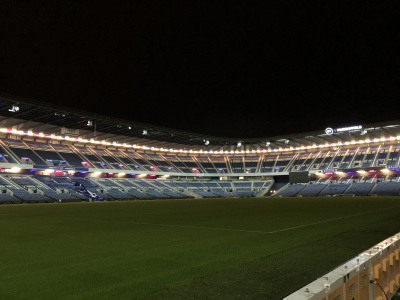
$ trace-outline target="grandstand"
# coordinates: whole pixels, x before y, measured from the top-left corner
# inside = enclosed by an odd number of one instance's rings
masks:
[[[376,195],[399,195],[400,186],[400,121],[355,126],[356,130],[340,130],[331,135],[322,130],[294,135],[236,141],[231,138],[213,137],[112,118],[62,107],[55,107],[42,102],[1,94],[0,101],[0,116],[2,124],[0,131],[0,165],[3,180],[8,180],[2,183],[2,203],[66,201],[95,199],[110,200],[133,199],[146,199],[222,197],[261,197],[265,196],[282,197],[313,197],[346,194],[359,196]],[[309,171],[309,183],[289,183],[288,174],[297,171]]]

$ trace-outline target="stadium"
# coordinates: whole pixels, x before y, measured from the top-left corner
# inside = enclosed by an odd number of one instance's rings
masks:
[[[0,187],[0,211],[4,242],[2,246],[2,296],[6,299],[287,299],[395,299],[400,283],[399,253],[400,237],[397,232],[399,224],[400,162],[400,120],[332,128],[318,128],[314,131],[259,139],[236,139],[205,135],[112,117],[5,94],[0,94]]]

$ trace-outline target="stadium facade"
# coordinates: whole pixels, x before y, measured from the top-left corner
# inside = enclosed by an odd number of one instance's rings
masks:
[[[0,183],[4,199],[24,199],[28,196],[17,197],[19,193],[38,199],[47,193],[49,201],[73,195],[77,199],[84,199],[92,195],[102,199],[190,197],[257,196],[325,196],[346,194],[359,195],[398,195],[400,190],[400,120],[369,124],[356,124],[335,128],[316,128],[317,131],[255,139],[218,137],[178,130],[90,113],[0,93]],[[84,188],[85,195],[76,186]]]

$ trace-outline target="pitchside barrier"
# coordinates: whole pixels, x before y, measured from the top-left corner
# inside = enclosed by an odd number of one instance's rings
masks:
[[[399,233],[385,240],[342,265],[286,297],[282,300],[381,300],[392,299],[400,287],[400,233]]]

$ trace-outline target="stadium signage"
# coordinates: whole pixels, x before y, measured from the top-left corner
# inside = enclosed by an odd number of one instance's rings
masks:
[[[330,127],[326,128],[325,131],[326,134],[330,135],[334,133],[346,132],[351,131],[361,130],[363,128],[362,125],[355,125],[357,126],[353,126],[338,128],[334,129]]]
[[[56,166],[38,165],[34,165],[33,168],[36,169],[47,169],[62,170],[69,171],[67,170],[80,171],[88,171],[88,168],[78,167],[68,167]]]
[[[73,129],[69,128],[63,127],[61,129],[61,133],[62,135],[73,136],[79,136],[79,129]]]
[[[387,165],[387,169],[400,169],[400,165]]]
[[[325,173],[332,173],[337,171],[337,169],[323,169],[322,172]]]

